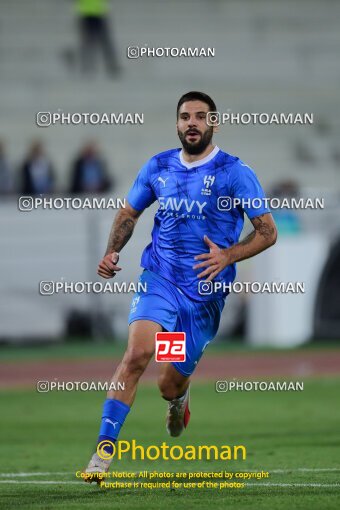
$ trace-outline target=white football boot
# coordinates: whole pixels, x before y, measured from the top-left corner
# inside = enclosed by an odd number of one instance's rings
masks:
[[[190,398],[190,386],[188,386],[186,392],[183,396],[168,402],[168,410],[166,420],[166,429],[170,436],[174,437],[178,437],[188,425],[190,418],[190,412],[189,408]]]
[[[84,477],[84,481],[88,483],[97,482],[98,486],[101,481],[105,481],[106,478],[105,475],[109,470],[112,458],[108,459],[103,459],[98,456],[97,452],[95,452],[92,457],[86,469],[83,471],[84,475],[89,475]]]

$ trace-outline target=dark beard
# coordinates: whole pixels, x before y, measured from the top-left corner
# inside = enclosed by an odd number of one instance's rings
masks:
[[[178,130],[178,135],[184,149],[188,154],[193,155],[197,155],[202,153],[207,147],[210,143],[212,139],[213,133],[213,127],[210,127],[203,135],[200,140],[201,141],[194,143],[188,143],[185,137],[186,135],[179,131]]]

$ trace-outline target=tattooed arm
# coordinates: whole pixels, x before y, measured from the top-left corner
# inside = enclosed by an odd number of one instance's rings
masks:
[[[267,213],[252,219],[251,221],[255,229],[246,237],[243,240],[227,249],[232,260],[230,263],[238,262],[258,254],[274,244],[275,244],[277,237],[277,230],[271,214]]]
[[[195,265],[194,269],[204,268],[198,275],[198,278],[204,278],[210,282],[221,271],[229,265],[251,257],[263,251],[274,244],[277,238],[277,232],[275,224],[271,214],[267,213],[252,219],[251,221],[255,229],[245,239],[226,249],[221,249],[206,236],[204,239],[211,252],[196,256],[194,260],[202,260],[204,261]]]
[[[97,272],[102,277],[107,279],[115,276],[116,272],[122,269],[116,265],[119,259],[119,253],[131,237],[135,226],[142,211],[137,211],[128,204],[127,204],[125,208],[120,209],[116,216],[112,226],[105,255],[99,264]]]
[[[133,231],[138,219],[142,212],[143,211],[138,211],[133,208],[127,203],[125,208],[120,209],[116,216],[110,232],[107,248],[105,255],[114,252],[120,252],[121,250],[126,244],[132,235]]]

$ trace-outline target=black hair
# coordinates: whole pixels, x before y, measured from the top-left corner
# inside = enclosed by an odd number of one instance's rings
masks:
[[[210,96],[202,92],[196,91],[191,91],[181,96],[183,97],[179,99],[177,106],[177,119],[180,108],[184,102],[193,101],[201,101],[205,103],[209,106],[209,111],[211,111],[216,112],[217,110],[215,103]]]

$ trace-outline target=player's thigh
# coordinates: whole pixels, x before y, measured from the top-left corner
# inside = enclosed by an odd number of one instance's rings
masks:
[[[162,326],[165,331],[173,331],[176,325],[177,319],[177,311],[176,300],[173,294],[173,290],[162,280],[158,280],[151,272],[144,271],[141,276],[140,281],[147,285],[147,290],[142,290],[136,293],[133,298],[131,304],[128,321],[130,325],[137,321],[150,321],[158,324]]]
[[[129,355],[138,356],[138,354],[150,356],[150,358],[153,354],[155,349],[155,337],[156,333],[162,331],[162,326],[154,321],[148,320],[136,320],[129,325],[129,331],[127,352]]]
[[[193,373],[207,346],[216,335],[219,325],[221,315],[224,305],[224,301],[220,300],[216,301],[191,303],[186,300],[183,304],[176,327],[176,331],[184,331],[186,334],[186,358],[184,362],[172,362],[173,368],[184,377],[188,377]]]

